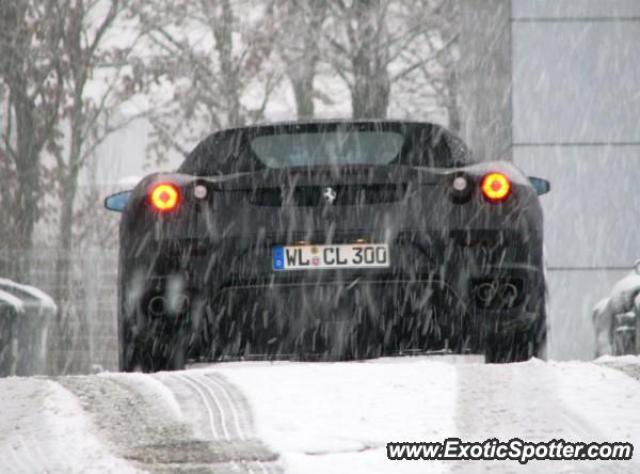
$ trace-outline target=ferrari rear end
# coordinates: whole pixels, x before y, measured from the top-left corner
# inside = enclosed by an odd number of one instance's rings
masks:
[[[523,360],[541,353],[546,337],[545,294],[542,255],[542,215],[537,193],[528,178],[509,162],[476,162],[460,140],[439,126],[422,123],[390,122],[327,122],[256,126],[219,132],[202,141],[176,173],[149,175],[129,195],[121,225],[120,298],[119,326],[121,369],[151,371],[183,367],[186,358],[221,359],[243,357],[344,359],[440,351],[484,353],[489,362]]]

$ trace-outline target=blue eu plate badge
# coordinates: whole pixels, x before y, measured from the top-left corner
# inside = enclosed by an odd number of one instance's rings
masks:
[[[273,248],[273,254],[272,252],[273,260],[273,269],[277,271],[278,270],[283,270],[285,267],[285,262],[284,247],[279,246]]]

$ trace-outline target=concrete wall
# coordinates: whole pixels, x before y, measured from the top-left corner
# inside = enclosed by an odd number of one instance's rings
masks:
[[[590,310],[594,303],[606,295],[614,282],[628,272],[633,261],[640,255],[640,101],[640,2],[635,0],[512,0],[513,101],[513,153],[515,162],[530,174],[546,177],[552,181],[552,193],[542,198],[545,213],[546,249],[548,259],[551,298],[552,356],[559,359],[592,357],[594,348],[593,332],[590,321]]]

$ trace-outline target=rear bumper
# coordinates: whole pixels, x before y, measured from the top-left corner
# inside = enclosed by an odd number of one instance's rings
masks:
[[[153,319],[167,319],[175,323],[164,327],[174,328],[177,324],[190,326],[194,334],[204,334],[205,351],[214,348],[220,353],[208,355],[269,354],[311,353],[330,354],[331,349],[339,350],[343,338],[358,338],[358,345],[372,352],[358,356],[370,356],[407,351],[424,351],[450,349],[456,352],[480,352],[487,333],[525,331],[540,324],[538,280],[540,272],[530,269],[500,267],[490,275],[497,282],[515,278],[523,280],[522,295],[513,306],[499,309],[479,305],[474,294],[474,281],[487,282],[487,274],[450,276],[449,280],[438,279],[434,274],[425,278],[403,279],[375,274],[357,276],[318,271],[304,280],[280,277],[277,281],[253,281],[231,286],[209,287],[182,286],[190,304],[177,314],[154,314]],[[160,279],[145,299],[160,294],[171,297]]]
[[[273,272],[271,248],[284,242],[270,239],[209,241],[166,241],[149,247],[137,259],[123,259],[123,288],[137,288],[134,305],[138,318],[167,319],[173,323],[158,325],[172,330],[177,324],[190,326],[193,333],[203,333],[208,346],[226,347],[235,354],[250,346],[256,352],[294,352],[301,347],[323,350],[335,346],[335,339],[355,332],[381,353],[412,349],[425,350],[450,349],[480,351],[486,333],[523,331],[544,325],[544,282],[538,242],[511,231],[467,231],[397,235],[389,244],[392,267],[385,269],[286,271]],[[166,315],[148,315],[149,300],[159,295],[176,300],[176,292],[185,295],[189,303],[183,310]],[[489,286],[496,295],[505,284],[517,287],[518,297],[505,306],[498,297],[485,301],[478,301],[479,285]],[[332,243],[352,242],[355,235],[334,237]],[[383,236],[369,238],[370,243],[384,241]],[[124,311],[123,318],[131,318],[131,312]]]

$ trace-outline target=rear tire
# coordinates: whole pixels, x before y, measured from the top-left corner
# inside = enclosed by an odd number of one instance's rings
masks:
[[[125,328],[125,333],[120,342],[121,348],[120,370],[126,372],[141,372],[148,373],[161,371],[184,370],[186,361],[187,343],[184,329],[178,329],[175,333],[155,335],[153,331],[148,332],[144,331],[140,334],[134,335],[130,328]]]
[[[508,331],[495,328],[486,335],[484,340],[485,358],[485,363],[501,363],[524,362],[534,357],[545,359],[547,347],[547,300],[546,287],[543,281],[540,287],[539,297],[531,302],[530,310],[538,316],[528,329],[515,329]]]
[[[514,333],[496,334],[492,335],[485,340],[485,363],[503,363],[522,362],[527,360],[535,355],[534,341],[529,332],[512,332]]]
[[[534,325],[531,329],[523,331],[517,331],[489,334],[485,340],[485,363],[502,363],[523,362],[535,357],[544,359],[545,355],[547,334],[546,325]]]

